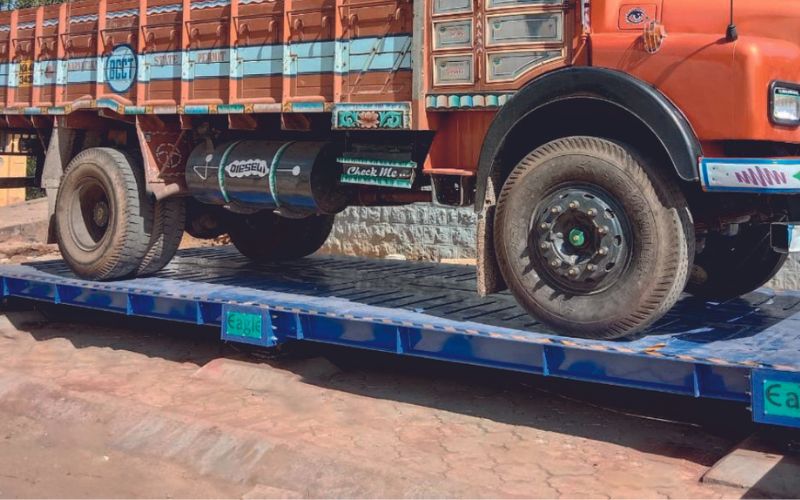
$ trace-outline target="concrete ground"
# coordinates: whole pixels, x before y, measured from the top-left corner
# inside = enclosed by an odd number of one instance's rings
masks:
[[[701,475],[749,431],[747,413],[738,406],[573,383],[557,382],[515,374],[310,345],[278,353],[223,344],[215,331],[78,311],[74,317],[44,315],[25,304],[11,303],[0,315],[0,468],[0,497],[601,497],[634,498],[671,497],[740,497],[748,491],[700,483]]]

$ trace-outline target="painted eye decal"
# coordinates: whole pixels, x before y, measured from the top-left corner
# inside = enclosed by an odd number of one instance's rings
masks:
[[[626,16],[626,21],[630,24],[640,24],[645,21],[646,17],[647,17],[645,11],[639,7],[635,7],[628,12]]]

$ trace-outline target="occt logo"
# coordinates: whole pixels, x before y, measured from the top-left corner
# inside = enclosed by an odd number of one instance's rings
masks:
[[[128,91],[136,81],[137,69],[138,64],[136,54],[130,45],[125,44],[116,46],[106,60],[105,69],[105,74],[106,82],[114,93],[124,93]]]

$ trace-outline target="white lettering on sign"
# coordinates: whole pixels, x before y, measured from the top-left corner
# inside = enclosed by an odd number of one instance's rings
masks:
[[[92,59],[90,60],[68,61],[67,66],[68,71],[92,71],[96,70],[96,61]]]
[[[177,65],[181,63],[180,55],[176,54],[167,54],[163,55],[154,55],[153,60],[154,64],[158,66],[172,66]]]
[[[217,50],[217,51],[206,52],[197,54],[197,63],[208,63],[223,62],[227,61],[228,51],[221,51]]]
[[[357,176],[372,177],[390,179],[410,178],[412,170],[403,168],[367,166],[349,166],[346,170],[346,175]]]
[[[225,166],[225,170],[228,176],[235,178],[254,177],[265,177],[269,172],[269,167],[266,161],[258,159],[251,159],[247,160],[237,160]]]

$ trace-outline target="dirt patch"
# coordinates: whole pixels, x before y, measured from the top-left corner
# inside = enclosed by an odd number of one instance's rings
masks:
[[[53,245],[22,239],[13,238],[0,242],[0,264],[20,263],[37,260],[47,260],[60,257],[57,245]]]

